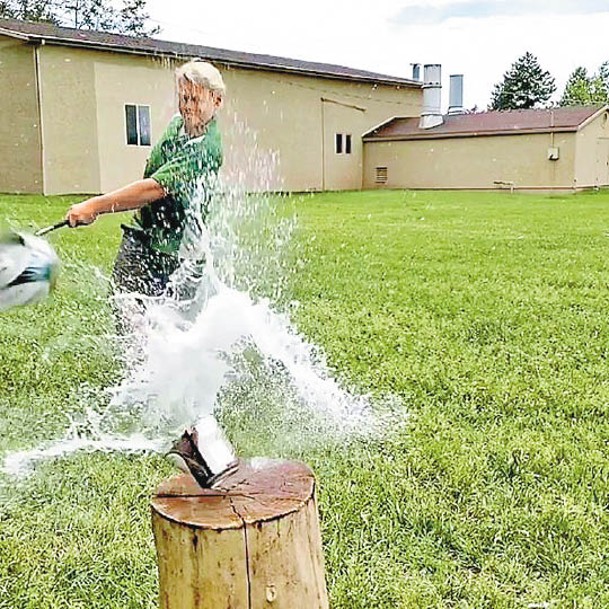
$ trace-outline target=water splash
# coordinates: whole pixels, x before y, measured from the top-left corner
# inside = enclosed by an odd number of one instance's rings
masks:
[[[289,315],[276,309],[283,297],[290,270],[289,243],[295,226],[294,215],[284,214],[285,204],[281,199],[263,194],[277,184],[277,158],[272,154],[249,154],[236,173],[226,173],[221,194],[213,199],[210,212],[197,237],[194,257],[206,260],[202,269],[189,258],[172,277],[167,297],[147,299],[144,313],[133,295],[122,295],[116,303],[129,316],[133,332],[122,339],[125,373],[121,381],[93,398],[83,414],[73,419],[64,438],[31,450],[9,454],[4,463],[5,471],[16,476],[27,472],[39,461],[68,455],[78,451],[166,451],[183,430],[211,412],[221,420],[240,454],[263,454],[268,457],[289,455],[323,443],[341,441],[349,437],[375,435],[387,427],[381,411],[390,416],[396,404],[389,400],[373,405],[370,397],[353,395],[343,388],[332,374],[320,349],[301,336],[290,322]],[[249,140],[250,150],[257,150],[251,133],[236,120],[233,127],[240,142]],[[188,299],[183,297],[185,285],[188,289]]]
[[[127,437],[102,436],[98,439],[89,439],[77,437],[68,437],[58,442],[51,443],[48,447],[15,452],[8,455],[4,462],[4,472],[11,476],[20,477],[31,473],[37,463],[66,456],[78,452],[121,452],[131,454],[163,451],[166,443],[160,439],[152,440],[140,434],[134,434]]]

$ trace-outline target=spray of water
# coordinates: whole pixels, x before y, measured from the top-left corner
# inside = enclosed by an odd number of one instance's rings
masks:
[[[133,332],[120,338],[125,372],[122,380],[91,401],[84,413],[73,419],[65,437],[38,448],[8,455],[4,469],[15,476],[30,470],[36,462],[81,451],[164,451],[185,427],[212,413],[222,422],[240,454],[290,455],[322,443],[341,441],[349,437],[374,435],[385,428],[385,420],[379,411],[390,413],[394,404],[373,405],[367,396],[355,396],[344,389],[331,373],[320,350],[300,335],[290,321],[288,312],[278,312],[276,304],[282,301],[289,272],[288,247],[295,224],[279,198],[261,194],[277,188],[277,156],[256,151],[255,136],[235,119],[232,141],[249,141],[249,154],[223,176],[221,190],[214,198],[205,223],[198,222],[199,230],[189,246],[195,254],[187,258],[172,278],[167,297],[147,300],[144,313],[133,295],[122,295],[116,303],[129,316]],[[193,260],[205,260],[203,268]],[[186,285],[189,298],[183,298]]]

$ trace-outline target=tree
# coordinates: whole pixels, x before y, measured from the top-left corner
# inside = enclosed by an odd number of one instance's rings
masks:
[[[492,95],[490,109],[495,110],[523,109],[535,107],[548,101],[556,89],[555,81],[548,71],[544,71],[540,66],[537,58],[528,51],[515,62],[503,77],[503,81],[495,85]]]
[[[579,67],[574,70],[568,78],[562,97],[559,103],[560,106],[590,105],[605,104],[608,100],[608,86],[609,80],[607,72],[607,63],[602,65],[597,74],[589,75],[585,67]]]
[[[140,36],[150,36],[160,32],[160,27],[147,28],[146,23],[150,16],[146,12],[146,0],[122,0],[119,7],[111,0],[0,0],[0,17],[5,17],[31,21],[44,22],[81,29],[88,29]]]
[[[59,24],[58,19],[54,18],[53,11],[56,3],[55,0],[2,0],[0,3],[0,17],[12,18],[31,21],[38,21],[51,22]]]
[[[605,90],[607,94],[607,98],[609,98],[609,61],[604,61],[600,66],[598,71],[598,75],[602,82]]]

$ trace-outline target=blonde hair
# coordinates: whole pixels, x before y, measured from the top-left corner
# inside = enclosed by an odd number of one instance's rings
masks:
[[[182,78],[202,86],[210,91],[220,93],[222,96],[225,92],[225,84],[219,71],[210,63],[200,59],[194,59],[184,64],[176,69],[176,77],[179,81]]]

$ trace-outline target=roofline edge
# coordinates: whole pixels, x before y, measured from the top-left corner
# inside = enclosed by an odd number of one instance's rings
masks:
[[[187,59],[192,58],[192,53],[182,53],[175,51],[130,48],[119,44],[96,42],[66,38],[51,35],[33,34],[24,34],[0,26],[0,34],[32,44],[43,42],[76,48],[85,48],[93,50],[121,52],[128,54],[157,57],[161,56]],[[378,83],[394,86],[402,86],[417,89],[421,88],[422,83],[409,79],[396,77],[378,78],[320,71],[310,68],[301,68],[290,66],[274,65],[262,62],[257,63],[232,59],[216,58],[211,59],[222,64],[253,69],[291,73],[303,75],[312,75],[328,79]],[[171,41],[158,41],[173,44],[187,44]],[[217,49],[221,51],[240,53],[229,49]],[[304,62],[307,60],[295,60]],[[278,60],[283,59],[277,56]],[[357,68],[347,68],[355,70]]]
[[[12,30],[4,28],[0,26],[0,35],[4,35],[8,37],[17,39],[25,41],[30,41],[29,35],[16,32]]]
[[[604,112],[608,110],[609,110],[609,105],[606,104],[602,106],[596,111],[578,125],[578,130],[582,129],[594,120]]]
[[[364,136],[362,141],[371,142],[411,141],[434,139],[444,139],[480,137],[505,136],[516,136],[524,134],[568,133],[574,133],[578,131],[580,126],[574,127],[566,127],[525,130],[527,129],[489,132],[473,132],[451,133],[425,134],[410,136],[404,136],[368,137]]]

